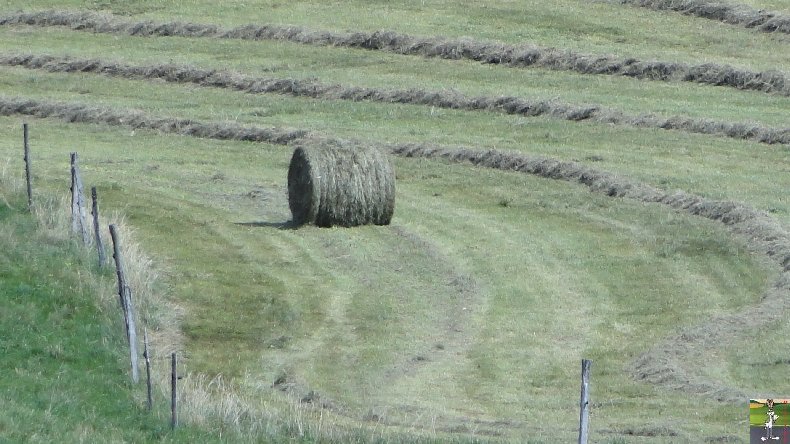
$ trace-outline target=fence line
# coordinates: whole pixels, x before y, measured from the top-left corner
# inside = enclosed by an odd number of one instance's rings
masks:
[[[143,331],[144,335],[144,349],[143,356],[145,361],[146,369],[147,396],[147,410],[151,412],[153,403],[152,398],[151,368],[150,359],[150,354],[148,344],[147,329],[144,327]]]

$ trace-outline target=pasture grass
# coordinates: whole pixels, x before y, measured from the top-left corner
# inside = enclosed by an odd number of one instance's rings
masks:
[[[236,433],[239,440],[375,442],[511,440],[521,442],[567,442],[576,439],[580,359],[593,359],[593,435],[598,442],[675,442],[708,437],[736,439],[746,431],[746,404],[722,403],[701,410],[705,397],[639,383],[629,372],[629,363],[660,340],[715,316],[736,313],[757,302],[778,271],[717,223],[646,204],[594,194],[582,186],[512,173],[419,159],[395,159],[398,192],[393,225],[352,229],[282,228],[290,218],[285,191],[289,147],[199,139],[124,128],[30,119],[35,189],[44,196],[68,191],[68,152],[79,150],[84,184],[98,187],[103,211],[123,215],[160,277],[149,299],[151,328],[163,348],[183,350],[189,400],[187,418],[201,430],[177,432],[203,442],[203,431]],[[683,133],[399,105],[298,99],[78,74],[55,74],[4,67],[0,69],[0,94],[144,111],[152,115],[302,128],[319,134],[372,142],[418,142],[502,149],[580,161],[660,187],[748,203],[790,226],[788,148]],[[499,67],[285,43],[103,36],[55,29],[1,28],[0,50],[114,58],[137,63],[175,62],[283,77],[309,77],[356,86],[454,88],[466,94],[515,95],[597,103],[627,111],[684,115],[785,126],[787,99],[721,88]],[[765,35],[675,14],[662,14],[600,2],[451,2],[431,1],[318,3],[224,2],[221,14],[215,3],[197,0],[179,4],[152,0],[135,2],[93,1],[87,7],[130,15],[130,19],[189,20],[227,25],[276,22],[326,29],[394,29],[417,34],[469,35],[517,43],[525,39],[568,48],[692,62],[705,60],[763,69],[789,66],[781,35]],[[699,375],[716,377],[740,389],[789,391],[780,351],[790,345],[784,326],[775,337],[766,330],[751,335],[714,338],[700,349]],[[33,400],[17,408],[47,427],[31,431],[15,421],[0,433],[38,433],[44,442],[58,430],[75,430],[75,411]],[[22,171],[20,117],[1,117],[0,158],[9,172]],[[16,250],[19,260],[8,257],[9,278],[0,281],[19,294],[21,275],[66,273],[53,258],[39,269],[40,260]],[[135,410],[128,429],[107,425],[96,433],[123,441],[138,426],[148,440],[182,439],[143,424]],[[13,230],[32,230],[3,209],[5,241],[22,242]],[[53,332],[44,351],[78,348]],[[108,372],[124,373],[116,347],[106,353]],[[80,286],[73,276],[46,285]],[[51,3],[55,7],[85,7],[84,1]],[[770,338],[772,347],[755,348],[753,340]],[[50,381],[33,374],[31,387]],[[26,387],[8,381],[7,392]],[[8,10],[29,7],[13,0]],[[106,319],[90,328],[108,329]]]
[[[786,98],[723,87],[694,84],[686,82],[660,82],[639,80],[621,76],[589,75],[543,69],[516,69],[465,61],[456,61],[407,56],[408,63],[399,63],[405,57],[384,52],[342,48],[317,47],[287,42],[255,41],[237,41],[224,39],[167,37],[163,38],[117,37],[109,35],[74,32],[59,28],[42,29],[35,27],[1,27],[0,33],[3,37],[0,50],[11,53],[24,52],[47,54],[66,54],[78,57],[94,57],[136,64],[178,63],[208,69],[230,69],[253,76],[302,79],[316,77],[323,82],[366,87],[406,89],[416,87],[440,91],[455,90],[466,95],[515,96],[533,99],[554,100],[577,104],[596,104],[636,115],[648,112],[664,116],[681,115],[690,117],[737,122],[755,122],[768,126],[783,127],[787,125],[786,114],[790,112]],[[267,109],[257,110],[265,116]]]
[[[594,195],[576,186],[527,176],[424,160],[397,160],[398,197],[393,227],[282,230],[278,227],[290,218],[284,191],[289,149],[259,144],[214,141],[113,128],[35,120],[31,131],[37,188],[54,192],[66,189],[67,151],[79,147],[85,184],[97,185],[105,211],[122,211],[162,275],[162,288],[183,311],[182,331],[189,372],[246,381],[245,389],[275,404],[314,393],[336,409],[325,414],[342,424],[375,417],[394,430],[427,430],[436,433],[499,433],[511,439],[549,440],[559,427],[563,437],[572,438],[573,414],[558,423],[556,411],[575,408],[579,359],[587,356],[595,361],[595,398],[599,400],[597,428],[615,431],[628,426],[632,409],[646,409],[639,421],[655,424],[650,412],[671,406],[679,412],[693,408],[693,399],[665,393],[656,399],[654,389],[634,382],[622,367],[658,339],[703,317],[732,312],[755,301],[772,275],[719,225],[657,207]],[[728,407],[703,421],[681,423],[674,431],[733,429],[740,410]],[[3,118],[3,151],[11,154],[16,119]],[[280,375],[292,386],[285,394],[270,387]],[[707,302],[697,309],[690,294]],[[741,365],[729,361],[706,366]]]
[[[790,13],[790,3],[786,0],[745,0],[741,2],[746,4],[751,5],[756,8],[772,10],[784,14]]]
[[[206,121],[229,121],[246,124],[307,129],[316,133],[373,142],[422,142],[510,150],[584,162],[594,158],[601,169],[624,174],[664,188],[692,191],[711,198],[746,202],[771,213],[786,224],[790,223],[790,204],[785,191],[790,188],[790,151],[782,145],[771,145],[658,129],[642,129],[583,122],[569,122],[543,117],[531,118],[483,112],[458,111],[410,105],[318,100],[274,95],[257,95],[144,81],[130,81],[102,76],[54,74],[17,68],[3,68],[0,72],[0,93],[12,97],[24,90],[27,97],[45,100],[71,101],[84,104],[146,111],[153,116],[191,118]],[[766,109],[766,115],[773,115],[776,110]],[[204,165],[197,172],[212,168]]]
[[[592,2],[576,0],[561,0],[548,3],[534,0],[516,2],[504,0],[481,2],[465,1],[461,3],[443,0],[355,1],[328,3],[319,1],[283,2],[278,0],[234,1],[223,2],[220,14],[216,3],[206,0],[195,0],[187,3],[156,0],[128,2],[114,1],[86,2],[65,0],[35,5],[35,9],[74,8],[111,12],[135,20],[210,22],[230,27],[251,24],[279,23],[335,31],[373,31],[385,29],[421,36],[469,37],[515,44],[528,43],[592,53],[629,55],[644,59],[670,60],[692,63],[711,62],[756,69],[777,69],[788,71],[790,56],[772,48],[788,41],[784,34],[768,34],[682,15],[650,12],[642,8],[624,7],[614,2]],[[14,0],[4,4],[8,11],[33,9],[28,3]]]

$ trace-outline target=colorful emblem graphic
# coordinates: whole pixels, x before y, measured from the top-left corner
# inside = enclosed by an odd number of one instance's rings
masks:
[[[775,443],[790,444],[790,399],[752,399],[749,404],[750,432],[750,443],[754,444],[763,443]]]

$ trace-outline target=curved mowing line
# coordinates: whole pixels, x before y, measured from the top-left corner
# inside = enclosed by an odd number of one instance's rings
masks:
[[[615,197],[625,197],[647,203],[660,203],[674,209],[721,222],[733,233],[744,238],[751,250],[766,255],[783,269],[779,279],[769,288],[759,304],[736,314],[712,319],[664,341],[638,358],[629,368],[635,378],[665,387],[698,393],[729,401],[743,400],[746,393],[694,375],[694,365],[701,352],[716,348],[728,340],[753,331],[757,327],[774,321],[790,308],[790,234],[773,218],[744,204],[727,201],[716,201],[680,191],[672,193],[610,173],[590,168],[579,163],[559,161],[538,156],[521,155],[492,150],[449,149],[423,144],[391,144],[382,146],[393,154],[405,157],[440,158],[459,163],[467,163],[501,170],[516,171],[585,185],[592,191]],[[230,123],[219,123],[169,118],[152,118],[139,111],[123,111],[82,105],[0,97],[0,115],[27,115],[45,118],[58,118],[71,122],[102,124],[159,130],[163,132],[225,140],[245,140],[287,145],[313,137],[307,131],[261,128]]]
[[[0,17],[0,25],[65,26],[75,30],[136,36],[169,36],[221,38],[251,40],[278,40],[313,45],[382,50],[404,55],[416,55],[454,60],[463,59],[520,68],[535,67],[588,74],[617,75],[657,81],[682,81],[743,89],[790,96],[790,79],[784,73],[774,70],[755,72],[718,64],[689,65],[682,63],[658,61],[641,61],[632,57],[586,54],[532,45],[510,45],[466,39],[424,38],[388,31],[341,33],[308,30],[303,28],[274,25],[249,25],[225,30],[218,26],[178,22],[158,23],[150,21],[138,22],[124,21],[113,16],[84,11],[50,11],[10,14]]]
[[[701,354],[727,344],[730,339],[747,336],[761,326],[785,321],[787,312],[790,308],[790,235],[770,216],[739,203],[724,201],[714,201],[681,191],[669,193],[651,186],[587,167],[575,162],[566,162],[531,156],[517,155],[495,151],[454,150],[418,145],[392,146],[392,152],[401,156],[439,158],[457,162],[465,162],[496,169],[517,171],[545,177],[584,184],[592,191],[618,197],[625,197],[648,203],[660,203],[681,211],[724,223],[732,233],[745,238],[750,249],[766,255],[780,265],[784,271],[766,292],[759,303],[739,313],[712,318],[695,327],[684,329],[674,336],[663,340],[629,364],[628,370],[635,379],[675,390],[693,393],[726,402],[740,402],[754,395],[695,374]],[[767,393],[768,397],[781,395],[777,393]]]
[[[749,28],[753,28],[763,32],[776,32],[790,34],[790,17],[777,12],[756,9],[750,6],[742,4],[729,4],[718,1],[700,0],[620,0],[620,3],[657,10],[668,10],[694,16]]]
[[[581,106],[545,100],[529,100],[511,96],[491,97],[482,96],[468,97],[456,92],[442,91],[427,91],[422,89],[392,90],[325,84],[315,80],[251,77],[237,72],[201,69],[193,67],[168,64],[162,65],[135,66],[93,59],[80,59],[42,55],[0,55],[0,65],[13,66],[57,72],[99,73],[122,78],[157,79],[180,84],[188,83],[206,87],[226,88],[255,94],[262,93],[274,93],[294,96],[337,100],[364,101],[431,106],[441,108],[471,111],[490,111],[529,117],[544,116],[571,121],[589,121],[630,126],[640,128],[654,128],[728,137],[755,141],[768,144],[790,144],[790,128],[769,128],[754,124],[723,122],[675,116],[665,118],[650,114],[640,115],[628,115],[619,111],[596,106]]]

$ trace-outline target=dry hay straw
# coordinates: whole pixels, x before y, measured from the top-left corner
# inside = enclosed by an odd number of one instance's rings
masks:
[[[394,213],[395,193],[395,173],[388,156],[377,148],[333,140],[314,140],[299,143],[294,152],[288,169],[288,187],[289,203],[295,226],[310,223],[323,227],[340,226],[347,227],[371,224],[388,226]]]
[[[65,26],[75,30],[138,36],[169,36],[223,38],[249,40],[281,40],[304,44],[388,51],[392,53],[457,60],[462,59],[521,68],[532,67],[569,71],[585,74],[620,75],[642,79],[662,81],[682,81],[723,86],[790,96],[790,79],[784,73],[774,70],[758,72],[717,64],[692,65],[665,61],[646,61],[631,57],[581,53],[529,44],[516,45],[479,41],[467,38],[451,39],[440,37],[419,37],[387,31],[340,33],[277,25],[248,25],[225,30],[218,26],[178,22],[159,23],[150,21],[131,22],[112,15],[85,11],[49,10],[29,13],[21,12],[0,16],[0,25]]]
[[[581,121],[588,120],[600,123],[624,125],[640,128],[655,128],[721,136],[770,144],[790,144],[790,128],[771,128],[752,123],[737,123],[695,119],[679,116],[663,117],[651,114],[633,115],[595,105],[574,105],[551,100],[533,100],[510,96],[493,97],[489,96],[468,97],[456,91],[432,91],[414,88],[406,90],[354,87],[322,83],[315,79],[301,80],[296,79],[252,77],[237,72],[218,70],[209,70],[170,64],[137,66],[96,59],[82,59],[63,56],[17,54],[13,55],[0,55],[0,65],[17,66],[54,72],[72,72],[104,74],[124,78],[135,78],[163,80],[174,83],[188,83],[207,87],[224,88],[251,93],[274,93],[302,97],[339,100],[410,104],[460,110],[498,112],[529,117],[544,116],[571,121]],[[169,124],[179,127],[189,126],[189,122],[173,122]]]
[[[764,32],[777,32],[790,34],[790,17],[777,12],[756,9],[744,4],[730,4],[719,1],[697,0],[619,0],[624,4],[634,5],[655,10],[669,10],[708,19],[755,29]]]
[[[21,98],[10,98],[0,95],[0,116],[23,115],[45,118],[58,118],[70,123],[103,124],[128,127],[134,129],[146,129],[188,136],[221,140],[235,140],[281,144],[285,144],[306,136],[307,131],[288,129],[252,127],[229,122],[204,122],[188,119],[151,117],[138,110],[126,110],[120,111],[110,108],[65,102],[43,101]]]

